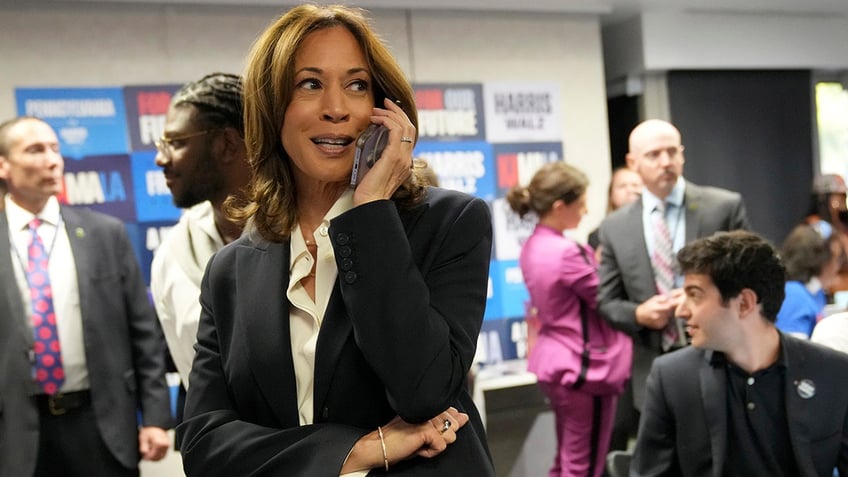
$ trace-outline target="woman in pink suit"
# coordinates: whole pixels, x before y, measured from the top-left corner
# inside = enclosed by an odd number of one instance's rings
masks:
[[[581,314],[581,301],[585,307],[591,330],[600,318],[596,313],[596,296],[599,280],[596,271],[596,261],[592,249],[563,236],[563,231],[576,228],[587,211],[586,200],[587,178],[581,171],[562,162],[545,164],[535,175],[527,187],[515,186],[507,196],[510,206],[522,216],[533,211],[538,217],[538,223],[533,233],[523,245],[520,260],[520,267],[541,327],[528,361],[528,369],[535,374],[555,413],[558,452],[548,476],[599,476],[603,473],[605,457],[609,445],[617,395],[594,395],[583,389],[574,389],[563,383],[568,381],[566,369],[573,370],[576,362],[578,370],[583,340]]]

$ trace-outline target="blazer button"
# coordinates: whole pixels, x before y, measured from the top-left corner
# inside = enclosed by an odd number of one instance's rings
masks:
[[[353,262],[352,260],[348,258],[344,258],[341,263],[341,268],[343,271],[347,271],[351,269],[353,266]]]
[[[346,245],[349,243],[350,239],[349,235],[345,233],[339,233],[336,238],[338,243],[341,245]]]
[[[348,257],[351,255],[352,251],[351,247],[346,245],[341,247],[340,247],[338,252],[341,257]]]
[[[357,277],[356,273],[352,271],[348,271],[345,275],[345,281],[350,284],[351,284],[355,281]]]

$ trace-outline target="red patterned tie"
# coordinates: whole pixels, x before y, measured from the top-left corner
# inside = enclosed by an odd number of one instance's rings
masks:
[[[652,256],[652,264],[658,294],[667,295],[674,289],[673,242],[665,218],[665,203],[661,203],[654,210],[652,214],[654,229],[654,250]],[[665,352],[680,341],[680,333],[678,329],[677,318],[673,317],[662,331],[662,347]]]
[[[61,351],[57,329],[48,270],[49,258],[37,231],[41,221],[37,217],[28,224],[31,240],[28,249],[28,263],[26,273],[30,289],[32,309],[32,322],[34,331],[35,375],[36,381],[48,395],[55,394],[64,382],[64,374],[62,363]]]

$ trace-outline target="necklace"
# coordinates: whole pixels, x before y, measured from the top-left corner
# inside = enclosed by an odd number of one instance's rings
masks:
[[[314,257],[312,258],[317,258],[317,243],[309,238],[304,237],[304,241],[307,249],[309,253]],[[311,270],[307,276],[315,279],[316,273],[316,262],[317,261],[313,260],[313,264]]]

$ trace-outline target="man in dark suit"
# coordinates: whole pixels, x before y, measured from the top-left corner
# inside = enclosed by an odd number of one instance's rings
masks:
[[[750,228],[740,194],[716,188],[700,186],[683,179],[684,155],[680,132],[670,123],[660,120],[648,120],[639,124],[630,134],[627,164],[642,177],[645,188],[639,200],[614,212],[605,218],[600,227],[602,255],[599,271],[600,281],[598,301],[600,314],[615,327],[631,335],[634,341],[633,370],[631,380],[619,402],[611,449],[625,449],[630,438],[634,437],[644,396],[644,383],[653,359],[664,352],[685,345],[685,335],[674,317],[674,310],[682,295],[679,274],[674,273],[669,289],[659,290],[655,254],[658,250],[655,223],[658,215],[664,219],[669,238],[668,263],[673,264],[671,253],[692,240],[720,231]],[[664,343],[663,336],[674,333],[673,339]]]
[[[760,237],[747,231],[721,232],[683,247],[677,256],[683,272],[685,296],[676,313],[685,321],[692,346],[656,359],[647,382],[647,391],[630,475],[649,476],[724,476],[728,475],[831,476],[836,467],[842,476],[848,474],[848,355],[780,333],[773,324],[784,297],[785,270],[775,249]]]
[[[34,117],[20,117],[0,124],[0,175],[8,189],[0,216],[0,357],[0,476],[138,476],[138,459],[158,460],[164,456],[170,444],[166,429],[170,424],[169,396],[164,377],[163,340],[123,224],[116,219],[95,212],[61,206],[55,196],[62,188],[63,160],[56,135],[49,125]]]

